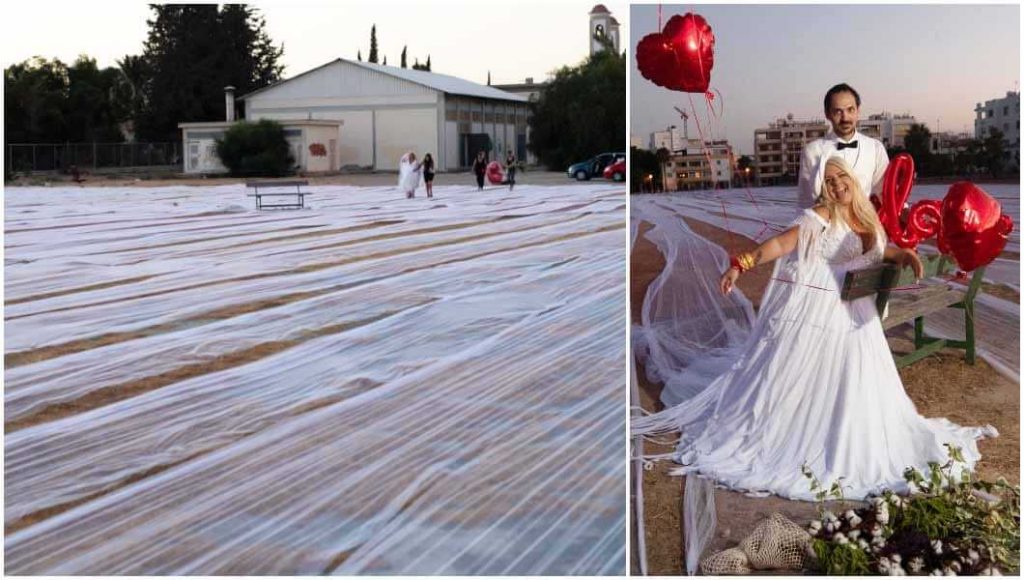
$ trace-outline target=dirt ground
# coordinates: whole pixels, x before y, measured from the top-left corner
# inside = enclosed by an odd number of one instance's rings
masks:
[[[979,476],[990,481],[1002,476],[1013,483],[1020,483],[1019,385],[1006,379],[980,359],[975,366],[967,366],[960,351],[947,350],[899,371],[905,387],[921,414],[930,417],[946,417],[955,422],[967,425],[994,425],[1000,432],[999,438],[982,440],[979,445],[983,458],[978,465]],[[643,475],[644,522],[648,575],[681,575],[684,567],[681,527],[681,500],[686,478],[667,476],[672,462],[660,462]],[[716,491],[718,529],[706,555],[734,546],[756,525],[773,512],[780,512],[802,525],[816,514],[819,506],[813,503],[787,500],[778,497],[750,498],[738,493],[720,489]],[[631,255],[630,271],[632,320],[637,323],[647,287],[664,267],[664,260],[653,244],[642,237],[651,225],[642,222],[639,237]],[[688,218],[686,223],[696,232],[725,248],[730,254],[753,249],[757,245],[746,238]],[[758,309],[773,267],[769,264],[757,267],[739,278],[738,286]],[[657,411],[661,385],[648,383],[642,366],[638,365],[637,372],[641,393],[641,407]],[[887,332],[894,352],[906,352],[912,344],[912,327],[905,325]],[[671,451],[666,447],[645,443],[645,454]],[[635,562],[632,573],[639,572]]]

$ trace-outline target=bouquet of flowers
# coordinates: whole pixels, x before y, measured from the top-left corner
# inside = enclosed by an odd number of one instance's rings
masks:
[[[956,466],[964,463],[960,448],[949,446],[950,460],[944,465],[932,463],[927,476],[910,467],[903,475],[914,494],[904,498],[890,491],[870,500],[867,507],[848,510],[839,515],[827,510],[821,512],[820,519],[811,521],[807,529],[812,537],[807,550],[818,568],[826,574],[939,575],[1001,575],[1006,572],[1018,573],[1020,556],[1019,505],[1020,487],[1011,485],[1002,477],[995,483],[973,480],[967,468],[955,473]],[[842,499],[841,480],[825,490],[805,467],[804,471],[820,501],[832,497]]]

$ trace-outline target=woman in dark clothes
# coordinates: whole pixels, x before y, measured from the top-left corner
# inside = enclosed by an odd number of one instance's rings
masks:
[[[430,153],[427,153],[424,157],[424,159],[422,163],[423,177],[425,184],[427,196],[428,198],[432,198],[432,184],[434,177],[434,162]]]
[[[484,151],[479,151],[473,165],[473,171],[476,177],[478,189],[482,191],[484,184],[484,179],[487,165],[487,161]]]

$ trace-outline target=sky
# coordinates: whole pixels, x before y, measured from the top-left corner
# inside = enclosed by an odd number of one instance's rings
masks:
[[[716,36],[710,88],[722,93],[714,102],[718,116],[708,116],[704,97],[660,88],[639,75],[633,56],[630,65],[631,134],[642,138],[646,147],[650,133],[681,122],[674,106],[690,111],[690,97],[703,119],[701,129],[717,138],[727,138],[739,153],[752,154],[754,130],[790,113],[797,119],[823,119],[823,97],[828,88],[843,81],[854,87],[862,97],[861,117],[885,111],[910,114],[933,130],[973,133],[975,104],[1000,97],[1017,88],[1020,72],[1020,8],[1016,5],[692,5],[662,5],[662,22],[691,10],[705,17]],[[658,5],[631,6],[631,50],[642,37],[657,31]],[[698,136],[691,114],[690,137]]]
[[[340,57],[355,59],[360,49],[364,60],[368,57],[371,25],[376,24],[379,51],[391,65],[399,65],[402,48],[407,44],[409,67],[417,56],[423,62],[429,53],[434,71],[486,84],[488,69],[494,84],[521,82],[529,76],[540,82],[561,66],[577,64],[588,55],[589,10],[598,2],[563,0],[544,2],[537,0],[494,2],[383,0],[372,1],[358,0],[341,2],[253,2],[265,18],[268,31],[275,44],[284,44],[285,77],[296,75]],[[145,21],[153,14],[145,2],[123,1],[109,2],[7,2],[0,29],[4,67],[37,55],[72,63],[82,52],[96,59],[100,67],[115,66],[115,61],[127,54],[141,54],[148,29]],[[620,35],[628,39],[628,2],[604,1],[605,5],[620,23]]]

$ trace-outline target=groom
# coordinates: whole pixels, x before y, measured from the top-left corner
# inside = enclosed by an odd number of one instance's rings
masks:
[[[813,206],[820,192],[821,184],[816,181],[820,160],[835,152],[844,157],[856,175],[862,190],[866,194],[875,193],[880,195],[883,177],[889,162],[885,146],[877,140],[859,133],[857,129],[861,100],[858,93],[847,84],[841,83],[830,88],[824,99],[824,110],[832,130],[826,135],[807,144],[802,151],[798,183],[798,200],[801,208],[809,208]]]

